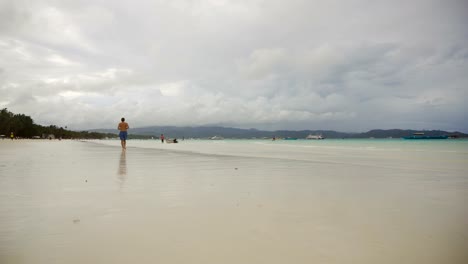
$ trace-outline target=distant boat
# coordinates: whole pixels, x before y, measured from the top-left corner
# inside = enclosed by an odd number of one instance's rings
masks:
[[[306,139],[315,140],[321,140],[326,138],[321,135],[315,135],[309,134],[306,138]]]
[[[449,137],[445,135],[437,136],[427,136],[422,132],[416,132],[415,134],[414,132],[412,136],[403,137],[403,139],[413,140],[420,139],[446,139]]]
[[[224,138],[220,136],[214,136],[209,139],[213,140],[223,140]]]

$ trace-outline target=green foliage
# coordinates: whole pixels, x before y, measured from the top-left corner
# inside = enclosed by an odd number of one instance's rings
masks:
[[[32,118],[23,114],[14,114],[5,108],[0,111],[0,134],[9,137],[11,132],[13,132],[15,137],[22,138],[32,138],[36,136],[43,138],[47,138],[49,135],[53,135],[57,138],[70,139],[102,139],[108,137],[112,138],[117,136],[116,134],[108,133],[103,133],[83,131],[79,132],[75,131],[71,131],[54,125],[44,126],[34,124]]]

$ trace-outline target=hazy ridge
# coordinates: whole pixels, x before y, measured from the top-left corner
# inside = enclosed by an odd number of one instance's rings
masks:
[[[269,131],[253,129],[246,129],[226,127],[214,126],[185,127],[167,126],[151,126],[147,127],[131,128],[130,134],[150,136],[157,137],[161,134],[171,137],[182,138],[208,138],[214,136],[221,136],[227,138],[260,138],[285,137],[304,138],[311,134],[320,134],[327,138],[399,138],[410,135],[416,132],[423,132],[427,135],[432,136],[447,135],[457,137],[468,137],[468,134],[455,131],[451,132],[439,130],[418,130],[390,129],[386,130],[380,129],[371,130],[366,132],[358,133],[342,132],[330,130],[301,130],[297,131],[291,130],[283,130]],[[94,129],[93,132],[110,133],[116,133],[116,129]]]

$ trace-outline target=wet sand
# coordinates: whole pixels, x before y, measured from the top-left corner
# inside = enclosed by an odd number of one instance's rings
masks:
[[[366,151],[328,149],[328,155],[334,155],[334,160],[329,162],[325,158],[289,159],[284,155],[257,155],[244,149],[248,154],[227,155],[224,151],[198,153],[191,151],[176,151],[171,143],[162,148],[133,147],[130,140],[127,152],[122,152],[116,141],[109,145],[75,141],[16,141],[2,140],[0,144],[0,263],[256,263],[468,263],[468,169],[466,153],[450,152],[437,164],[438,154],[424,153],[425,161],[407,162],[397,153],[362,156]]]

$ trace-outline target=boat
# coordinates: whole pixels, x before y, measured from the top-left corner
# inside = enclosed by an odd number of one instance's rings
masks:
[[[214,136],[209,139],[213,140],[223,140],[224,138],[220,136]]]
[[[448,137],[447,135],[433,136],[427,136],[422,132],[416,132],[415,134],[414,132],[412,136],[403,137],[403,139],[411,140],[422,139],[447,139]]]
[[[326,138],[321,135],[315,135],[309,134],[306,138],[306,139],[315,140],[321,140]]]
[[[175,137],[174,139],[167,139],[165,140],[167,144],[168,143],[178,143],[178,141]]]

